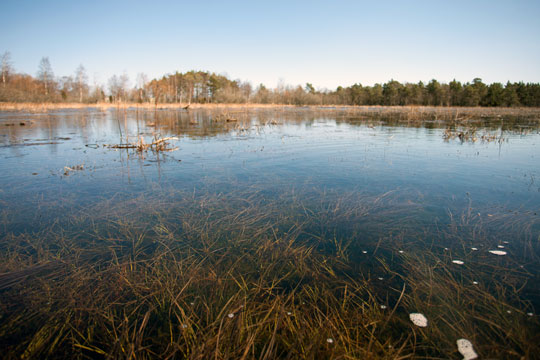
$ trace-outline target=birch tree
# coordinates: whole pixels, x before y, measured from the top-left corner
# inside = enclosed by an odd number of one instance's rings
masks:
[[[51,88],[51,86],[53,82],[54,74],[48,57],[43,57],[40,62],[39,67],[38,74],[38,78],[44,85],[45,95],[48,95]]]
[[[11,73],[13,72],[11,60],[11,56],[10,52],[7,51],[2,54],[1,61],[2,82],[4,87],[5,87]]]
[[[75,75],[75,80],[76,82],[77,90],[79,97],[79,102],[82,103],[83,101],[83,93],[87,93],[88,87],[87,83],[88,79],[85,68],[81,63],[77,69],[76,68]]]

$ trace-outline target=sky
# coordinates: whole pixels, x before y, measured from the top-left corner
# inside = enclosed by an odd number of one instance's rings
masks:
[[[230,78],[273,87],[279,84],[300,85],[310,82],[318,89],[332,89],[357,83],[371,85],[392,79],[402,82],[428,81],[434,78],[442,82],[455,80],[467,82],[479,76],[486,83],[511,81],[540,82],[540,1],[500,0],[358,1],[283,1],[279,0],[267,1],[160,1],[100,1],[57,1],[1,0],[0,52],[9,51],[15,71],[36,76],[41,57],[48,56],[56,76],[72,75],[81,63],[86,68],[90,83],[106,84],[110,75],[126,73],[134,86],[138,73],[145,73],[150,79],[178,71],[201,70],[226,75]]]

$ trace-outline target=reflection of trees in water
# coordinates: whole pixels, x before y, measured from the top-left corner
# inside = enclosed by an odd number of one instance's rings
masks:
[[[331,122],[353,126],[360,126],[374,127],[378,126],[435,129],[448,129],[452,131],[470,131],[483,132],[503,131],[507,133],[524,135],[538,132],[540,125],[538,110],[530,109],[445,108],[413,107],[305,108],[290,108],[261,109],[253,108],[226,108],[186,110],[175,110],[161,109],[157,110],[125,109],[117,108],[103,111],[95,109],[77,110],[66,110],[43,114],[16,113],[0,121],[0,141],[5,145],[24,143],[24,139],[36,139],[51,140],[78,135],[87,143],[104,136],[111,137],[125,136],[126,132],[130,136],[180,135],[194,138],[211,137],[222,134],[235,133],[249,134],[268,126],[297,125],[310,126],[317,122]]]
[[[143,118],[158,128],[174,134],[195,137],[205,137],[237,131],[246,131],[258,126],[304,125],[310,125],[316,122],[332,121],[338,124],[345,124],[353,126],[389,126],[434,129],[470,129],[490,131],[498,130],[509,131],[513,133],[526,134],[532,131],[536,132],[540,127],[540,122],[537,114],[525,112],[521,115],[518,111],[508,113],[503,116],[489,109],[475,110],[445,110],[424,108],[420,110],[374,108],[363,111],[346,109],[318,110],[302,108],[298,109],[276,110],[234,110],[228,111],[218,110],[172,111],[150,111],[142,113]],[[225,121],[229,117],[235,118],[234,122]]]

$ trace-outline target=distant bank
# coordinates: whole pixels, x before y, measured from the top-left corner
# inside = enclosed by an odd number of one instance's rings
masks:
[[[0,111],[20,111],[35,112],[52,111],[62,109],[98,109],[104,111],[111,109],[119,109],[129,111],[143,110],[148,111],[160,111],[171,110],[178,111],[203,110],[235,110],[240,111],[245,110],[300,111],[304,110],[326,112],[338,111],[353,112],[360,114],[395,114],[404,115],[411,118],[423,117],[431,115],[436,116],[442,116],[446,119],[452,118],[458,120],[471,116],[480,117],[507,116],[528,116],[537,117],[540,122],[540,107],[455,107],[433,106],[383,106],[375,105],[371,106],[365,105],[361,106],[349,105],[308,105],[304,106],[275,104],[235,104],[165,103],[161,104],[149,103],[136,103],[132,102],[120,103],[101,102],[92,104],[82,103],[26,103],[0,102]]]

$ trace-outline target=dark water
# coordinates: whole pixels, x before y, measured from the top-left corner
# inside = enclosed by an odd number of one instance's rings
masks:
[[[538,258],[540,222],[540,139],[538,122],[530,119],[479,118],[463,123],[425,118],[410,122],[398,118],[362,117],[344,112],[288,111],[215,112],[197,111],[111,111],[62,111],[46,114],[0,113],[0,237],[9,235],[37,232],[59,222],[68,228],[75,225],[66,220],[72,215],[93,218],[98,204],[130,204],[173,201],[176,195],[185,201],[187,194],[224,197],[230,202],[255,196],[261,201],[284,206],[292,201],[302,202],[315,213],[327,204],[342,203],[345,208],[360,200],[355,194],[360,194],[381,206],[360,215],[340,216],[329,222],[309,224],[321,234],[352,239],[352,256],[361,257],[361,251],[384,239],[387,249],[413,241],[419,250],[451,248],[456,245],[455,237],[441,235],[440,227],[457,224],[467,245],[479,248],[481,253],[502,245],[514,261],[512,266],[527,265],[532,279],[528,283],[529,301],[538,303]],[[116,149],[105,146],[136,141],[140,135],[148,142],[155,137],[177,136],[169,145],[179,149],[169,152],[138,152],[132,149]],[[457,132],[475,131],[474,138],[444,138],[447,127]],[[226,122],[226,117],[234,117],[237,121]]]

